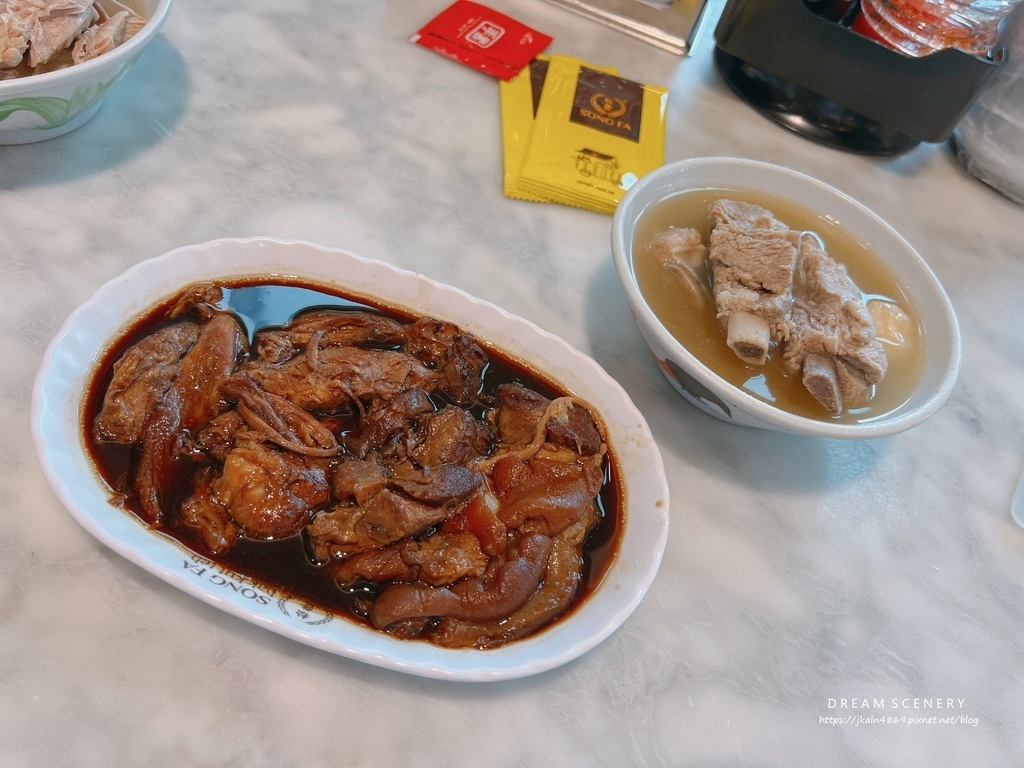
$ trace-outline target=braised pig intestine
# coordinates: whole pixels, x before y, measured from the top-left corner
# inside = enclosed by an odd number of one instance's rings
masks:
[[[236,316],[217,307],[218,291],[205,287],[187,290],[168,325],[144,337],[122,352],[91,427],[92,439],[136,446],[125,490],[127,505],[153,527],[187,526],[210,555],[225,556],[242,538],[272,541],[301,536],[313,565],[331,572],[341,590],[372,583],[372,598],[356,602],[360,614],[371,625],[400,637],[417,637],[448,647],[496,647],[533,633],[569,609],[582,584],[585,540],[600,519],[599,495],[606,481],[607,447],[603,422],[590,405],[574,396],[548,397],[516,381],[483,392],[488,355],[474,337],[451,323],[425,318],[405,323],[371,312],[320,310],[301,316],[287,326],[257,331],[250,345]],[[166,487],[188,475],[185,498],[173,501]]]

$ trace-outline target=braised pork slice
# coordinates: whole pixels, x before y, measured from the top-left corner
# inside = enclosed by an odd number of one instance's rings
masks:
[[[403,437],[412,430],[417,418],[434,410],[434,405],[424,389],[417,387],[412,387],[364,413],[358,430],[345,436],[344,442],[347,450],[360,458],[364,458],[372,452],[393,453],[396,446],[388,446],[388,450],[383,450],[390,440]]]
[[[516,541],[502,556],[492,559],[485,573],[479,577],[461,580],[450,587],[436,587],[399,583],[387,588],[374,603],[371,613],[371,619],[376,627],[383,629],[397,622],[411,618],[447,616],[481,622],[496,621],[507,616],[525,603],[537,588],[543,575],[552,546],[551,538],[538,534],[527,534]]]
[[[458,325],[448,322],[442,321],[427,317],[418,319],[408,327],[406,336],[405,351],[409,354],[432,367],[436,368],[442,364],[448,349],[462,332]]]
[[[514,530],[529,520],[534,528],[548,535],[555,535],[579,520],[588,518],[593,512],[598,494],[604,483],[602,457],[598,455],[576,461],[550,460],[538,457],[524,463],[514,455],[500,460],[494,467],[493,483],[500,504],[498,515],[507,528]]]
[[[340,504],[328,511],[318,514],[307,527],[317,559],[325,561],[332,557],[346,557],[356,553],[381,547],[422,532],[453,514],[454,510],[450,507],[429,505],[409,498],[388,488],[384,488],[359,505]]]
[[[454,340],[446,352],[444,359],[438,368],[439,389],[461,405],[472,403],[478,397],[483,383],[482,376],[488,362],[487,354],[472,335],[467,333],[460,333]]]
[[[770,342],[785,338],[786,322],[793,303],[792,282],[800,235],[778,220],[770,211],[755,205],[721,198],[712,205],[710,213],[714,225],[710,238],[710,254],[714,293],[718,317],[726,323],[728,344],[743,361],[760,365],[766,361]]]
[[[332,488],[336,499],[344,502],[352,500],[361,505],[386,487],[389,481],[390,473],[387,468],[375,462],[350,458],[341,462],[334,470],[331,478]]]
[[[454,533],[469,533],[476,537],[483,552],[489,556],[501,554],[508,545],[508,530],[497,513],[501,504],[487,483],[479,487],[458,513],[446,519],[441,526],[442,531]]]
[[[286,328],[260,331],[256,336],[254,346],[260,359],[269,363],[285,362],[304,350],[315,336],[323,347],[373,343],[397,343],[405,339],[406,325],[390,318],[372,312],[354,311],[324,310],[301,315],[290,322]]]
[[[199,435],[209,422],[227,411],[227,404],[221,394],[221,388],[236,367],[240,356],[248,345],[236,320],[230,314],[218,314],[203,326],[196,341],[181,359],[176,376],[146,422],[141,435],[142,449],[134,479],[135,492],[147,521],[154,525],[162,524],[166,514],[161,488],[165,488],[182,469],[176,466],[179,456],[190,451],[190,440]]]
[[[330,493],[326,464],[321,460],[309,458],[254,442],[242,442],[228,454],[221,475],[210,482],[214,496],[248,537],[259,539],[277,539],[293,535],[306,524],[313,512],[329,503]]]
[[[133,484],[146,518],[153,525],[162,525],[166,513],[162,492],[182,470],[177,456],[191,451],[190,443],[213,418],[227,411],[228,407],[220,390],[234,370],[238,359],[247,346],[240,328],[232,316],[221,313],[203,325],[195,342],[181,360],[177,374],[163,398],[156,404],[142,432],[142,449]]]
[[[490,559],[482,550],[476,537],[468,533],[453,533],[440,531],[423,540],[406,539],[386,547],[354,555],[334,564],[334,577],[340,586],[348,586],[360,580],[420,582],[434,586],[448,585],[465,578],[482,576]]]
[[[178,372],[182,358],[199,336],[199,326],[191,322],[183,322],[166,327],[147,336],[132,346],[114,363],[112,379],[106,391],[102,407],[94,422],[94,430],[98,440],[133,444],[140,439],[144,425],[158,402],[162,399]]]
[[[182,360],[179,372],[173,385],[180,392],[182,404],[181,428],[195,435],[212,419],[228,409],[222,394],[222,388],[235,369],[241,356],[247,349],[247,342],[237,321],[230,314],[218,314],[204,325],[194,345]]]
[[[428,391],[436,388],[437,374],[410,356],[397,351],[370,349],[353,346],[339,346],[318,350],[311,348],[281,365],[250,364],[242,372],[266,392],[284,397],[299,407],[309,410],[333,410],[361,399],[387,400],[415,386]]]
[[[458,464],[443,464],[431,467],[418,467],[408,460],[393,465],[390,483],[400,489],[411,498],[430,504],[438,505],[462,499],[477,489],[484,481],[484,476],[479,472]]]
[[[476,399],[482,385],[482,375],[488,361],[487,354],[472,335],[463,331],[455,324],[430,318],[420,318],[408,328],[405,351],[437,371],[439,388],[459,404],[467,404]]]
[[[464,464],[489,452],[493,446],[494,435],[488,424],[473,417],[471,413],[461,408],[450,405],[421,417],[409,441],[408,454],[423,467],[439,466],[445,464]]]
[[[541,421],[550,400],[539,393],[520,384],[512,384],[500,385],[497,392],[499,405],[496,419],[498,434],[503,444],[511,446],[525,446],[534,440],[538,425]]]
[[[161,527],[167,518],[164,504],[164,489],[174,485],[177,474],[183,470],[183,463],[177,458],[177,449],[181,432],[180,414],[182,405],[180,392],[172,385],[154,409],[144,426],[141,439],[142,449],[135,469],[132,486],[139,503],[141,517],[153,527]]]
[[[834,416],[844,409],[862,404],[871,396],[872,387],[884,378],[887,368],[887,358],[882,344],[876,340],[874,322],[860,291],[849,277],[845,268],[829,257],[816,237],[807,234],[802,241],[794,288],[795,300],[788,326],[788,340],[783,351],[783,363],[791,374],[799,374],[808,390]]]
[[[213,477],[212,469],[207,468],[197,475],[192,495],[183,502],[179,510],[180,520],[195,530],[209,553],[217,555],[226,553],[234,546],[238,538],[238,527],[225,506],[216,498],[211,485]]]
[[[564,407],[550,410],[553,400],[519,384],[502,384],[498,389],[497,427],[501,441],[507,445],[521,447],[537,441],[547,441],[554,445],[572,449],[582,455],[590,455],[599,451],[604,441],[599,430],[588,410],[563,398]]]
[[[244,375],[232,377],[223,387],[223,393],[237,404],[237,412],[248,426],[250,438],[257,438],[275,444],[290,451],[307,456],[329,457],[339,454],[343,450],[331,430],[307,411],[295,405],[285,398],[265,392]]]
[[[246,423],[237,410],[230,410],[214,418],[201,431],[193,443],[194,448],[204,453],[218,463],[222,464],[226,459],[227,454],[235,447],[239,434],[246,429]]]

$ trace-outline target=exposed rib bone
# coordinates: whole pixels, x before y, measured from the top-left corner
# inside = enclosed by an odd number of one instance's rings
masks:
[[[763,365],[766,361],[771,333],[768,323],[759,316],[749,312],[734,312],[728,316],[727,325],[727,345],[745,362],[756,365]]]
[[[843,406],[840,384],[834,361],[830,356],[818,354],[808,354],[803,362],[802,383],[812,396],[835,417],[842,412]]]

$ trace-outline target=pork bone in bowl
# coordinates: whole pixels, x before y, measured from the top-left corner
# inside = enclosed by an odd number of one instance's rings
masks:
[[[216,607],[285,636],[338,655],[413,674],[450,680],[493,681],[540,673],[576,658],[609,636],[636,608],[657,573],[666,542],[668,526],[668,486],[661,457],[644,419],[619,385],[598,365],[560,339],[488,303],[414,273],[344,251],[301,242],[256,238],[216,241],[181,248],[139,264],[103,286],[69,318],[48,349],[36,380],[33,399],[33,426],[38,455],[48,481],[71,514],[93,535],[117,552],[172,585]],[[87,407],[83,400],[94,374],[116,341],[144,315],[197,281],[231,282],[239,280],[309,284],[415,316],[428,316],[453,323],[475,335],[480,342],[589,403],[603,418],[618,502],[618,526],[603,575],[568,613],[535,635],[489,650],[439,647],[420,640],[401,639],[262,582],[193,550],[128,511],[97,470],[83,426]],[[239,311],[245,318],[259,318],[264,303],[255,301]]]
[[[685,399],[708,414],[729,423],[821,437],[845,439],[879,438],[909,429],[932,415],[948,398],[960,369],[961,343],[955,312],[938,279],[916,250],[879,216],[833,187],[801,173],[767,163],[735,158],[694,158],[667,165],[641,178],[624,196],[613,217],[611,243],[614,262],[638,328],[666,378]],[[741,359],[733,344],[730,313],[740,311],[728,302],[745,296],[751,300],[745,314],[759,314],[766,357]],[[779,287],[772,275],[740,262],[749,244],[781,240],[788,242],[790,260],[774,274],[787,274],[791,284]],[[766,210],[777,224],[742,224],[743,212]],[[845,345],[853,337],[859,346]]]
[[[52,71],[41,71],[56,65],[57,58],[70,56],[70,48],[58,53],[50,64],[43,65],[38,73],[12,76],[28,63],[33,50],[30,42],[22,66],[0,70],[0,145],[32,143],[64,135],[85,123],[98,112],[107,93],[125,76],[146,46],[157,36],[170,11],[172,0],[95,0],[107,16],[116,16],[124,7],[145,19],[145,24],[134,34],[119,45],[90,59]],[[15,0],[4,14],[15,14],[14,9],[29,6],[28,0]],[[7,29],[14,30],[13,22],[8,22]]]

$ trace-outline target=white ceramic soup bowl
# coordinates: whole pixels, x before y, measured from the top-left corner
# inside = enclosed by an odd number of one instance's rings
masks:
[[[614,262],[638,328],[666,378],[687,401],[716,418],[734,424],[812,436],[841,439],[877,438],[896,434],[917,425],[936,412],[950,395],[960,368],[961,344],[957,320],[948,296],[928,265],[909,243],[875,213],[838,190],[818,180],[786,168],[747,159],[710,157],[689,159],[668,164],[644,176],[626,192],[613,217],[611,244]],[[637,283],[633,260],[634,233],[644,214],[686,190],[732,188],[770,194],[831,219],[883,260],[915,307],[924,330],[925,362],[917,387],[906,401],[886,414],[857,424],[796,415],[758,398],[718,376],[669,332],[647,303]]]
[[[129,71],[142,51],[158,34],[170,10],[172,0],[138,0],[134,7],[148,20],[145,26],[124,44],[92,60],[60,70],[8,80],[0,81],[0,145],[27,144],[61,136],[81,126],[98,112],[106,95]],[[105,3],[105,8],[112,13],[117,11],[117,5]]]

